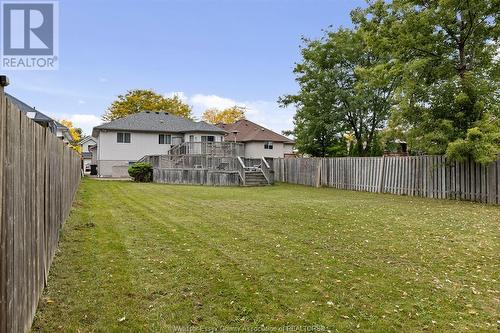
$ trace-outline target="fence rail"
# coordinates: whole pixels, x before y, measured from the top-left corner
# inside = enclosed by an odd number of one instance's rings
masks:
[[[77,154],[66,146],[47,129],[35,123],[18,110],[16,106],[7,101],[4,94],[0,91],[0,333],[29,331],[34,316],[38,301],[46,282],[50,266],[57,247],[60,228],[68,215],[80,180],[80,160]]]
[[[358,157],[322,158],[274,159],[273,164],[276,181],[313,186],[322,186],[343,189],[435,198],[468,200],[494,204],[500,204],[500,159],[486,167],[473,161],[457,162],[450,162],[443,156],[407,156],[405,157]]]

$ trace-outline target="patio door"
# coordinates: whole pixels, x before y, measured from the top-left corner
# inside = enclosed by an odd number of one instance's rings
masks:
[[[211,135],[203,135],[205,136],[201,136],[201,142],[202,142],[201,146],[202,154],[207,154],[207,153],[209,150],[209,146],[211,146],[211,144],[210,143],[215,141],[215,136]]]

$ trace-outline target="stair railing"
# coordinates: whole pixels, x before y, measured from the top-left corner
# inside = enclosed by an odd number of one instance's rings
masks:
[[[184,142],[179,144],[171,146],[167,153],[169,155],[181,155],[181,148],[185,148],[186,144],[186,142]]]
[[[261,170],[269,185],[274,183],[274,172],[270,167],[270,166],[264,157],[262,157],[261,160]]]
[[[236,163],[237,170],[239,174],[243,186],[247,185],[246,184],[245,177],[245,172],[246,168],[244,163],[240,156],[237,157],[238,163]]]

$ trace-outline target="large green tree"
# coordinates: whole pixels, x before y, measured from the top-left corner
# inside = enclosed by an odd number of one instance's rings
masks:
[[[392,97],[398,78],[379,68],[389,61],[388,54],[381,48],[369,48],[360,32],[347,29],[341,29],[337,31],[329,31],[319,40],[304,40],[305,44],[301,51],[303,59],[294,69],[300,89],[297,94],[282,96],[279,101],[283,106],[295,105],[297,110],[294,120],[295,127],[293,131],[299,151],[316,156],[346,155],[346,146],[345,133],[354,137],[354,145],[351,149],[351,154],[366,156],[372,154],[376,146],[378,133],[384,126],[390,112]],[[379,67],[377,78],[368,80],[366,76],[369,68],[373,74]]]
[[[111,121],[117,119],[136,113],[148,110],[149,111],[154,111],[167,112],[181,117],[190,118],[192,110],[190,106],[182,101],[178,96],[166,97],[148,89],[129,90],[126,94],[118,96],[117,100],[114,101],[103,116],[102,119],[105,121]]]
[[[469,157],[484,163],[495,159],[500,150],[499,106],[498,21],[500,0],[402,0],[384,1],[371,1],[367,9],[354,11],[353,20],[359,26],[369,47],[379,48],[384,47],[390,52],[392,73],[401,79],[390,128],[406,136],[412,149],[426,153],[441,154],[447,152],[449,156],[458,159]],[[376,73],[368,73],[366,77],[376,77]]]

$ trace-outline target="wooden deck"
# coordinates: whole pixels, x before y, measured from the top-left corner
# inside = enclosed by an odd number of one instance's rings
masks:
[[[244,144],[229,142],[187,142],[174,147],[165,155],[151,155],[145,156],[139,161],[150,163],[153,167],[153,182],[173,184],[186,184],[232,186],[250,186],[269,185],[274,183],[274,175],[270,164],[264,159],[246,159],[241,157],[244,151]]]

